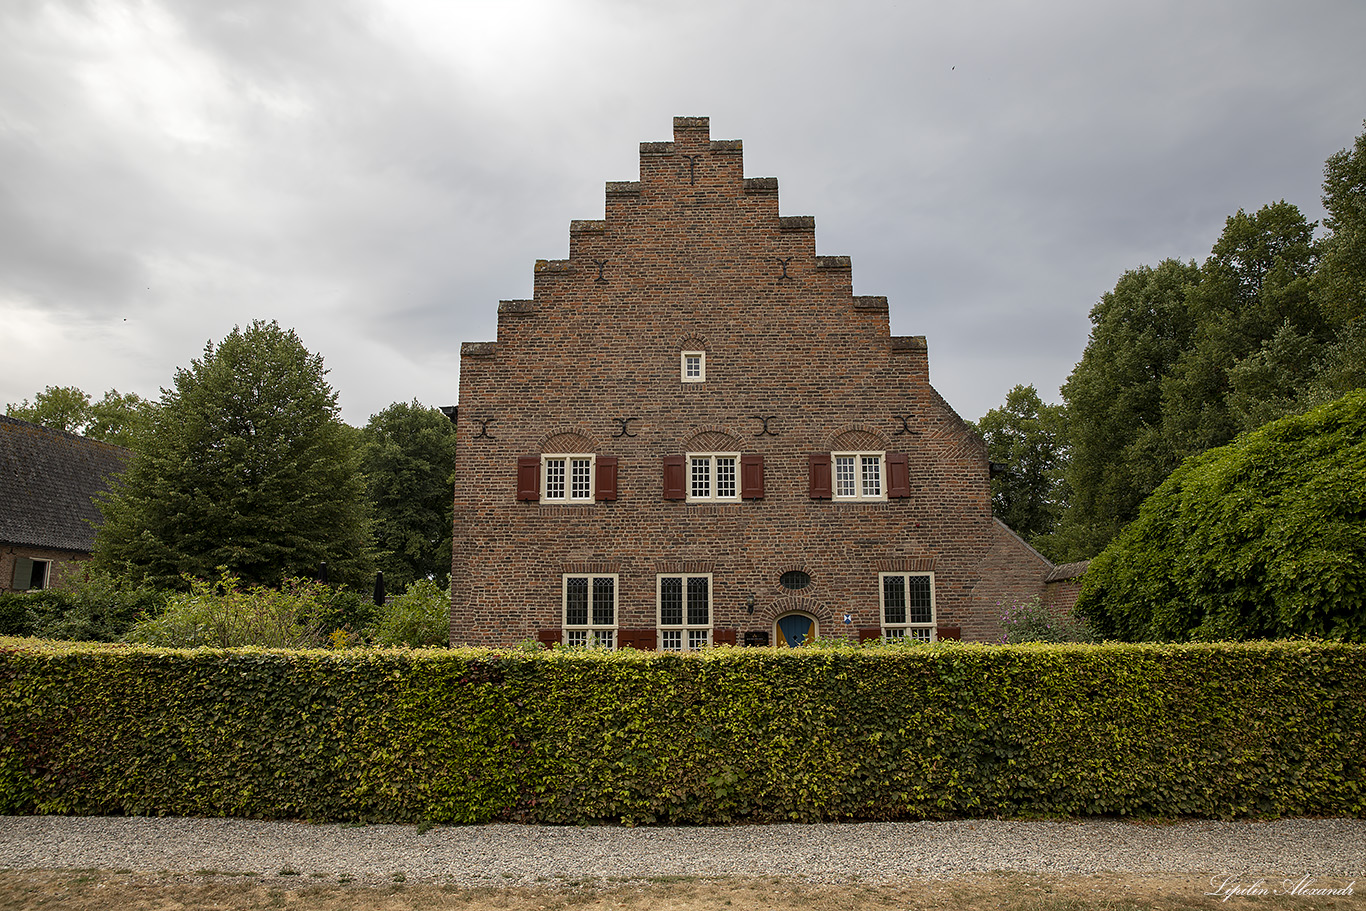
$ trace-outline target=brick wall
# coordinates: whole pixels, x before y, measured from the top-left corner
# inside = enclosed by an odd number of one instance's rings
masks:
[[[939,627],[958,627],[966,640],[999,638],[997,600],[1038,594],[1050,565],[991,518],[986,452],[980,440],[930,385],[925,339],[891,335],[886,298],[853,295],[850,258],[816,254],[814,218],[780,216],[776,179],[743,177],[741,142],[711,140],[706,118],[675,118],[674,141],[641,143],[639,181],[607,183],[605,220],[571,222],[567,260],[536,261],[533,300],[500,302],[497,342],[465,343],[462,349],[456,467],[451,642],[505,646],[561,625],[562,575],[571,572],[618,573],[620,628],[656,626],[656,575],[686,564],[712,574],[715,629],[768,630],[787,609],[817,617],[822,635],[847,635],[879,624],[879,572],[933,571]],[[518,458],[551,452],[589,452],[618,459],[618,489],[615,501],[553,506],[517,499]],[[738,504],[698,505],[664,498],[665,457],[700,451],[762,454],[765,496]],[[809,453],[872,450],[906,455],[910,496],[865,504],[809,497]],[[685,351],[706,351],[705,383],[683,383],[679,356]],[[792,568],[808,572],[812,585],[798,592],[784,589],[778,578]]]
[[[0,546],[0,592],[12,591],[15,558],[22,557],[37,561],[42,560],[51,562],[46,588],[69,587],[81,578],[90,555],[61,550],[20,545]]]

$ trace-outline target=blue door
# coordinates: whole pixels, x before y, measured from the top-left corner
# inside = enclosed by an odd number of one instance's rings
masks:
[[[808,617],[794,614],[783,617],[778,620],[778,627],[783,636],[786,643],[789,647],[796,647],[800,646],[812,629],[812,620]]]

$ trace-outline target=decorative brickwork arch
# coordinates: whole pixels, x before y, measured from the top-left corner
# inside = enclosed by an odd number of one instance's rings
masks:
[[[855,425],[847,426],[836,431],[829,439],[829,447],[831,451],[877,451],[889,448],[885,437],[879,432],[865,425]]]
[[[675,344],[675,352],[676,355],[684,351],[705,351],[710,350],[711,346],[709,340],[702,336],[690,334],[684,337]]]
[[[558,427],[542,436],[538,442],[539,451],[551,453],[588,453],[600,451],[602,445],[594,439],[586,428],[578,427]]]
[[[684,451],[689,452],[723,452],[738,451],[742,448],[737,437],[722,427],[709,426],[700,428],[684,442]]]
[[[807,614],[815,618],[821,629],[827,629],[834,622],[832,613],[827,605],[817,599],[805,596],[796,595],[777,598],[755,611],[755,618],[766,627],[771,627],[781,615],[797,612]]]

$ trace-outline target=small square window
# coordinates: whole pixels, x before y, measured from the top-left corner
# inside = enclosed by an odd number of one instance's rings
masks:
[[[684,351],[681,356],[681,380],[686,383],[700,383],[705,381],[706,375],[706,356],[704,351]]]

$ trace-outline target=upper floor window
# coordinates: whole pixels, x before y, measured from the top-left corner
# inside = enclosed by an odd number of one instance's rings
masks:
[[[590,454],[550,454],[542,456],[542,475],[541,502],[564,503],[591,503],[594,498],[594,456]]]
[[[589,453],[543,454],[518,457],[516,493],[518,501],[547,504],[590,504],[596,501],[613,501],[617,499],[617,477],[618,457]]]
[[[686,383],[700,383],[705,381],[706,367],[706,355],[704,351],[684,351],[681,355],[681,380]]]
[[[691,453],[687,455],[688,475],[688,501],[739,501],[740,495],[737,480],[737,468],[740,458],[739,453]]]
[[[868,452],[864,453],[831,453],[835,499],[866,500],[879,500],[887,498],[883,483],[883,452]]]

